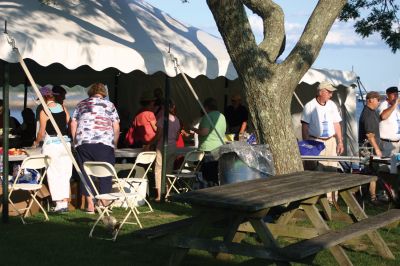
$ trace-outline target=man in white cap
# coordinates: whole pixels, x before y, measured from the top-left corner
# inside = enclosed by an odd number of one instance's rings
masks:
[[[319,154],[322,156],[335,156],[343,153],[344,149],[341,127],[340,123],[342,120],[337,106],[334,102],[330,100],[333,94],[336,89],[328,82],[324,81],[319,84],[318,89],[317,96],[305,105],[301,118],[302,128],[302,134],[303,140],[312,139],[325,143],[325,149]],[[319,163],[318,170],[331,171],[336,171],[337,165],[337,161],[320,161]]]
[[[382,157],[389,157],[395,153],[400,153],[400,112],[399,108],[398,87],[389,87],[386,91],[387,96],[385,101],[382,101],[378,109],[378,111],[381,120],[379,124],[379,128],[380,138],[382,146]]]

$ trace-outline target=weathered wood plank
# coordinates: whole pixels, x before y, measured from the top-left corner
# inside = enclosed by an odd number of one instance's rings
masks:
[[[206,214],[208,213],[202,213],[202,215],[199,215],[198,219],[195,219],[190,227],[187,234],[196,237],[203,231],[205,227],[214,221],[219,219],[222,217],[219,215],[210,216]],[[189,248],[182,248],[176,247],[170,258],[168,262],[168,265],[173,266],[180,265],[185,256],[189,250]]]
[[[315,237],[319,235],[315,228],[299,227],[301,226],[291,225],[287,225],[270,223],[266,223],[266,225],[276,239],[279,236],[290,237],[302,239],[309,239]],[[255,233],[255,231],[251,224],[247,222],[240,225],[238,231],[253,233]]]
[[[324,249],[332,247],[351,239],[358,237],[382,227],[393,222],[400,220],[400,209],[393,209],[388,211],[347,226],[345,228],[338,230],[333,230],[311,239],[302,241],[288,246],[282,249],[283,254],[288,254],[289,257],[293,259],[302,259],[312,255]]]
[[[365,219],[368,219],[368,217],[363,210],[355,198],[353,194],[348,191],[344,191],[339,193],[342,198],[350,209],[350,210],[358,221]],[[370,231],[367,235],[380,255],[385,258],[391,259],[395,258],[393,254],[383,239],[379,234],[377,231]]]
[[[272,248],[274,249],[279,247],[278,243],[271,232],[270,231],[263,220],[264,219],[250,219],[249,221],[257,234],[259,236],[265,247]]]
[[[238,228],[242,222],[243,222],[244,218],[243,216],[237,216],[228,227],[226,232],[224,236],[224,243],[229,243],[233,242],[235,243],[239,243],[244,239],[245,235],[244,233],[240,232],[238,232]],[[230,254],[224,253],[219,253],[215,255],[217,259],[225,260],[230,258],[231,256]]]
[[[276,250],[272,249],[268,249],[264,247],[260,246],[254,246],[237,243],[226,243],[219,241],[196,238],[181,237],[177,240],[176,244],[179,248],[188,249],[195,249],[204,250],[213,253],[226,253],[258,258],[266,259],[276,261],[285,261],[288,259],[283,256],[280,256]]]
[[[301,205],[310,220],[316,229],[319,233],[326,233],[330,230],[328,226],[324,221],[315,205],[309,205],[303,204],[305,205]],[[333,247],[329,247],[329,249],[331,253],[335,258],[339,264],[340,265],[352,265],[351,261],[350,260],[344,250],[339,246],[331,246]],[[311,240],[305,240],[308,241],[313,241]],[[290,256],[292,256],[290,252]]]
[[[170,233],[174,233],[179,230],[181,230],[192,225],[194,221],[198,217],[190,217],[188,218],[172,222],[159,225],[135,231],[132,235],[135,237],[141,237],[149,239],[152,239],[163,236]]]
[[[254,180],[233,184],[199,190],[173,196],[171,199],[175,201],[181,201],[196,205],[205,205],[217,208],[233,209],[237,210],[250,212],[283,204],[289,202],[304,199],[323,194],[330,191],[346,189],[364,184],[376,179],[376,177],[333,173],[308,172],[304,172],[285,175],[263,179]]]
[[[328,199],[327,200],[326,196],[322,196],[319,200],[320,205],[324,214],[325,215],[327,220],[331,221],[332,219],[332,213],[331,208],[329,204]]]

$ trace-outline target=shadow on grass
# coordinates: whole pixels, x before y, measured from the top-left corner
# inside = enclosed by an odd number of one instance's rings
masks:
[[[140,228],[136,225],[125,224],[115,242],[91,238],[87,237],[91,227],[98,215],[89,215],[79,210],[65,214],[51,215],[49,222],[41,222],[44,215],[38,214],[28,220],[39,223],[23,225],[18,217],[10,217],[10,224],[0,224],[0,265],[97,265],[166,265],[173,251],[171,244],[174,235],[168,235],[164,237],[151,240],[135,237],[132,233]],[[353,246],[345,247],[354,265],[399,265],[400,249],[399,241],[400,233],[400,227],[388,230],[384,229],[379,230],[382,236],[386,241],[396,257],[395,261],[386,260],[376,256],[376,252],[372,248],[368,239],[364,242],[369,245],[366,250],[356,251]],[[154,213],[139,215],[144,228],[186,218],[182,216],[191,216],[193,212],[189,205],[170,203],[163,203],[159,204],[153,203]],[[272,265],[268,261],[239,256],[235,256],[230,260],[225,261],[217,260],[207,252],[196,250],[191,250],[181,265],[247,265],[251,266],[262,265]],[[315,265],[337,265],[329,251],[323,251],[316,256]],[[207,230],[206,235],[212,238],[218,235],[223,228],[218,227],[215,229]],[[110,236],[109,232],[101,224],[96,231],[97,235],[104,236]],[[122,210],[115,209],[112,215],[119,216],[123,214]],[[247,236],[245,242],[257,243],[253,237]]]

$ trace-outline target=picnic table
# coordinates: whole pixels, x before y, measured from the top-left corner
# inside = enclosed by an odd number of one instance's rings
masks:
[[[340,244],[350,239],[366,234],[380,255],[385,258],[394,259],[392,252],[376,230],[386,225],[400,220],[400,210],[394,209],[372,217],[367,217],[352,193],[362,185],[378,179],[372,176],[349,174],[304,171],[295,173],[208,188],[171,196],[171,201],[190,203],[198,214],[186,233],[180,236],[176,236],[174,242],[175,249],[170,258],[169,265],[180,265],[189,249],[196,249],[205,250],[219,256],[226,256],[226,253],[235,254],[283,262],[297,261],[311,263],[316,253],[328,248],[340,265],[353,265]],[[339,230],[331,230],[317,209],[318,204],[327,205],[326,192],[339,191],[339,195],[350,209],[354,222]],[[221,241],[213,240],[201,237],[201,233],[207,226],[214,226],[216,221],[224,221],[225,232]],[[312,228],[290,223],[296,212],[302,210],[313,226]],[[240,243],[245,232],[254,232],[262,242],[264,246],[259,246]],[[284,246],[280,246],[277,241],[277,236],[287,236],[305,240]],[[278,215],[275,214],[273,221],[265,222],[265,217],[275,211],[280,208]]]

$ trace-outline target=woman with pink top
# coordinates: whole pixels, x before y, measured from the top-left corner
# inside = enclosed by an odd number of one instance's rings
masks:
[[[168,151],[166,161],[166,173],[171,173],[173,169],[173,164],[175,160],[176,156],[176,141],[180,132],[181,126],[178,118],[174,114],[175,105],[171,100],[169,103],[169,108],[168,141]],[[156,156],[155,175],[155,179],[157,195],[155,201],[161,201],[161,180],[162,158],[162,148],[164,140],[163,139],[163,118],[157,120],[157,128],[156,135],[152,143],[157,143],[156,148]]]

